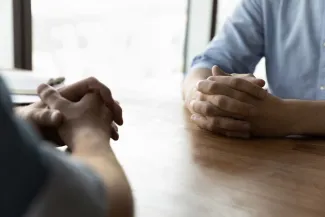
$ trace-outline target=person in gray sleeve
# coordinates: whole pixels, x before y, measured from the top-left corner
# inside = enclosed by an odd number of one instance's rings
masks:
[[[0,112],[1,146],[0,157],[1,161],[0,198],[0,215],[7,217],[53,217],[78,216],[82,217],[133,216],[133,201],[131,191],[127,179],[110,146],[112,135],[117,138],[116,130],[112,128],[112,123],[122,124],[121,109],[104,86],[93,79],[85,80],[59,91],[45,84],[42,85],[37,89],[42,102],[23,108],[13,109],[9,94],[2,79],[0,77]],[[52,131],[56,132],[62,142],[68,146],[71,151],[70,154],[59,151],[51,143],[47,143],[34,129],[41,131],[44,125],[53,125]],[[69,92],[77,87],[79,91]],[[88,83],[97,84],[92,86]],[[32,124],[37,128],[32,128]]]

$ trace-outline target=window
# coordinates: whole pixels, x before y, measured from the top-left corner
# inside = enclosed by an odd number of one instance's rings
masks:
[[[183,51],[186,26],[187,0],[68,0],[58,0],[54,1],[48,0],[31,0],[32,8],[33,32],[33,71],[38,72],[45,72],[52,76],[65,76],[69,79],[78,77],[95,76],[101,79],[110,78],[117,79],[165,76],[181,73],[183,65]]]

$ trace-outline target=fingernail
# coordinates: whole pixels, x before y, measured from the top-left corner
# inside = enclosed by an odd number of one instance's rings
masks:
[[[195,114],[194,113],[191,117],[192,120],[199,120],[200,118],[200,116]]]

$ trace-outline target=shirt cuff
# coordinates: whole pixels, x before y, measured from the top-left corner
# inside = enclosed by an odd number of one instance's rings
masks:
[[[209,62],[203,61],[202,62],[194,63],[191,68],[192,69],[203,68],[212,69],[212,68],[215,64]]]

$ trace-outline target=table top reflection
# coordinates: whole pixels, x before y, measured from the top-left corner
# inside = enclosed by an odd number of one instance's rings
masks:
[[[184,107],[180,96],[158,96],[148,91],[131,91],[126,88],[117,89],[119,99],[124,110],[125,124],[120,130],[121,139],[113,144],[115,152],[126,172],[133,190],[137,216],[146,217],[161,217],[234,216],[295,216],[306,216],[310,217],[325,216],[325,141],[314,139],[265,139],[243,140],[229,139],[213,135],[208,132],[198,129],[189,119],[189,115]],[[179,85],[173,88],[179,92]]]

